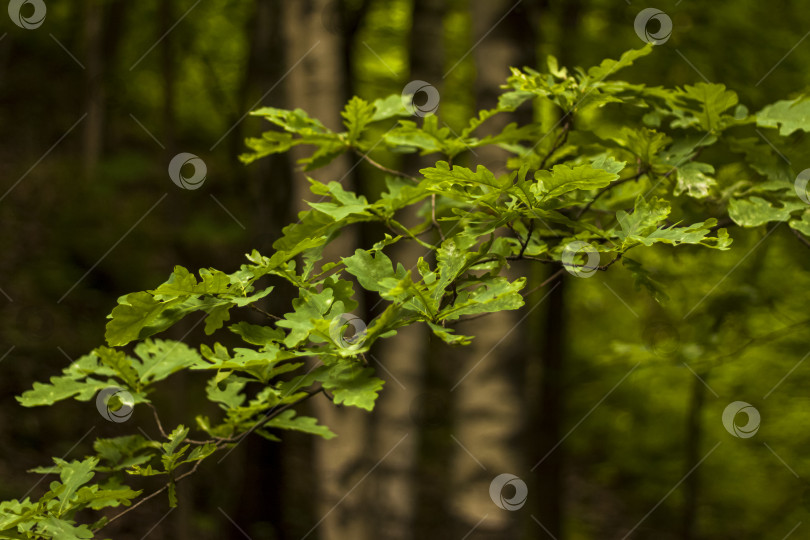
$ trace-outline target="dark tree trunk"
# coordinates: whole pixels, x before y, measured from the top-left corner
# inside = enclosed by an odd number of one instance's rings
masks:
[[[702,438],[701,418],[706,396],[706,388],[696,376],[692,383],[691,393],[689,402],[686,431],[685,458],[685,474],[692,470],[702,457],[700,453]],[[699,489],[700,489],[700,475],[698,469],[687,476],[684,482],[683,533],[683,540],[692,540],[696,538],[696,529]],[[705,372],[701,377],[706,380]]]
[[[87,113],[87,117],[84,128],[84,157],[83,155],[85,177],[89,180],[93,177],[101,154],[104,126],[105,92],[103,77],[103,61],[104,57],[102,24],[104,19],[104,5],[96,0],[85,0],[85,21],[86,81],[85,106]]]
[[[159,4],[159,13],[158,38],[164,35],[160,48],[160,59],[161,79],[163,83],[163,143],[173,155],[176,151],[175,124],[175,74],[177,67],[174,56],[172,32],[168,32],[175,22],[174,0],[162,0]]]
[[[281,444],[252,436],[244,443],[246,456],[240,458],[253,465],[237,470],[241,477],[241,494],[234,520],[242,524],[262,524],[262,530],[272,530],[275,539],[281,540],[298,539],[308,531],[301,526],[318,520],[309,487],[316,481],[311,472],[311,464],[314,459],[311,440],[296,433],[284,433]],[[277,84],[288,69],[284,57],[277,52],[283,49],[282,0],[256,0],[254,15],[248,19],[247,33],[251,39],[246,72],[237,99],[234,123],[261,98],[256,107],[267,106],[283,108],[287,106],[285,84]],[[282,227],[293,220],[295,205],[293,196],[292,173],[288,156],[271,155],[247,167],[234,163],[234,177],[244,177],[254,205],[251,244],[264,253],[271,250],[272,242],[280,236]],[[244,137],[253,137],[269,127],[264,122],[248,117],[234,131],[229,138],[230,154],[235,155],[243,151]],[[288,309],[292,297],[285,288],[279,288],[267,301],[266,310],[270,313],[282,313]],[[260,314],[252,322],[258,324],[267,324]],[[231,523],[223,523],[226,530],[232,531]],[[294,478],[288,471],[296,471]]]
[[[533,470],[532,506],[536,517],[557,539],[563,538],[562,523],[564,488],[563,474],[564,458],[563,445],[559,444],[562,438],[562,420],[564,416],[564,380],[563,373],[566,355],[567,317],[565,306],[565,288],[566,274],[561,274],[548,286],[553,287],[545,301],[545,321],[543,327],[542,348],[540,352],[541,368],[541,376],[538,406],[534,410],[534,417],[530,423],[531,428],[534,432],[535,456],[539,463]]]

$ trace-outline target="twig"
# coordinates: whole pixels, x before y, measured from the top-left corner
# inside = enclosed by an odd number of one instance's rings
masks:
[[[358,151],[354,151],[370,164],[376,168],[382,171],[392,175],[412,180],[416,183],[419,183],[419,179],[406,173],[392,169],[388,168],[372,159],[366,154],[362,154]]]
[[[530,221],[526,237],[523,243],[520,251],[518,257],[522,257],[524,254],[530,241],[533,232],[534,226],[534,220],[530,219]]]
[[[564,272],[565,270],[561,268],[554,273],[539,285],[531,290],[523,294],[524,298],[530,295],[539,289],[544,287],[550,283]]]
[[[145,404],[152,409],[155,420],[160,433],[164,438],[168,439],[170,438],[164,429],[161,421],[158,414],[157,409],[154,405],[150,403]],[[192,444],[199,445],[212,444],[218,442],[213,439],[204,441],[200,441],[188,438],[183,440]]]
[[[635,175],[615,182],[603,188],[595,195],[593,199],[586,204],[577,214],[573,220],[577,220],[586,212],[590,209],[593,204],[604,194],[611,189],[626,182],[638,179],[646,173],[646,171],[642,170]]]
[[[434,192],[431,196],[431,214],[432,222],[438,233],[443,243],[445,241],[445,237],[439,224],[436,217],[436,195]]]
[[[101,526],[93,529],[94,533],[101,530],[119,518],[166,490],[172,483],[167,483],[159,489],[145,497],[125,510],[117,514],[111,518]],[[192,468],[183,474],[172,480],[174,484],[178,483],[187,477],[196,472],[202,461],[202,460],[196,462]]]
[[[791,228],[791,229],[794,234],[805,246],[810,247],[810,241],[801,234],[798,230]]]
[[[235,437],[227,438],[216,437],[216,444],[218,451],[230,443],[237,442],[265,424],[277,416],[290,408],[303,402],[315,395],[321,392],[326,393],[322,387],[315,390],[308,391],[306,396],[293,403],[290,403],[276,409],[271,409],[267,415],[253,425],[250,429]],[[134,504],[125,510],[117,514],[111,518],[105,523],[92,531],[96,532],[102,529],[125,514],[133,510],[147,501],[155,497],[167,489],[173,483],[177,483],[196,472],[203,460],[202,459],[194,463],[192,468]],[[167,438],[164,430],[153,405],[147,404],[152,408],[155,413],[155,418],[162,434]],[[184,439],[188,442],[196,442],[189,439]]]
[[[531,290],[521,295],[525,298],[534,292],[546,286],[564,272],[564,269],[560,269],[557,271],[539,285]],[[484,313],[478,315],[462,319],[457,320],[455,324],[466,322],[481,318],[487,316],[494,314],[492,313]]]
[[[147,406],[152,409],[155,420],[160,433],[164,438],[169,439],[169,437],[165,431],[159,418],[157,409],[152,403],[147,403]]]
[[[538,257],[524,255],[522,256],[509,256],[503,258],[506,260],[512,261],[525,260],[539,262],[545,264],[560,264],[565,267],[576,268],[584,268],[595,269],[600,271],[604,271],[617,262],[622,258],[622,254],[620,252],[616,257],[607,264],[594,267],[590,266],[587,264],[579,264],[567,263],[552,259],[545,259]],[[493,257],[487,259],[483,259],[473,263],[470,267],[491,262],[496,262],[500,259]]]
[[[420,239],[415,235],[404,225],[393,219],[389,218],[389,219],[383,221],[388,229],[395,234],[400,235],[404,232],[407,237],[413,240],[428,250],[433,251],[438,248]],[[391,225],[392,223],[401,229],[400,233],[393,227]]]
[[[564,116],[569,117],[565,123],[561,132],[558,136],[549,152],[543,159],[539,167],[540,170],[544,170],[547,162],[552,155],[567,141],[567,138],[571,125],[570,111]]]
[[[757,337],[750,338],[747,342],[737,349],[729,353],[716,358],[717,362],[713,367],[724,365],[729,359],[736,360],[740,359],[742,352],[753,345],[760,343],[766,343],[780,338],[784,335],[789,335],[791,331],[798,327],[810,324],[810,318],[793,324]]]
[[[265,311],[258,307],[253,304],[250,304],[250,307],[256,311],[262,314],[271,319],[278,320],[282,320],[282,318],[270,313]]]
[[[227,438],[217,438],[218,444],[226,444],[240,441],[265,424],[285,411],[307,400],[313,396],[324,391],[323,387],[318,388],[318,389],[310,391],[305,391],[307,395],[299,400],[292,403],[289,403],[277,408],[271,408],[265,416],[246,431],[238,435]]]

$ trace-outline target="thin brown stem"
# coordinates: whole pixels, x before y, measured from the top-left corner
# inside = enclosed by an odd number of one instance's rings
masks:
[[[525,298],[534,292],[546,286],[559,276],[565,269],[560,269],[554,273],[540,284],[538,286],[527,292],[521,295]],[[466,322],[481,318],[487,316],[494,314],[492,313],[485,313],[474,316],[457,320],[455,324]]]
[[[158,414],[157,409],[154,405],[150,403],[146,403],[147,406],[152,409],[155,421],[157,425],[158,429],[160,433],[164,438],[168,439],[170,438],[164,429],[164,428]],[[200,441],[192,439],[186,438],[184,441],[192,444],[199,445],[211,444],[217,441],[213,439],[204,441]]]
[[[580,219],[583,214],[588,211],[597,200],[608,191],[613,188],[624,183],[638,179],[647,172],[643,170],[630,177],[623,179],[621,179],[603,188],[583,207],[580,210],[575,217],[574,220]]]
[[[419,183],[419,179],[403,172],[388,168],[372,159],[366,154],[360,154],[359,152],[355,152],[359,155],[372,166],[382,171],[392,175],[404,178],[409,179],[416,183]]]
[[[276,320],[282,320],[282,318],[270,313],[265,311],[258,307],[253,304],[250,304],[251,309],[252,309],[264,315],[268,318]]]
[[[436,229],[439,235],[442,242],[444,243],[445,237],[439,224],[436,217],[436,193],[431,194],[431,217],[433,225]]]
[[[274,418],[290,408],[303,402],[315,395],[321,392],[325,392],[322,387],[315,390],[307,391],[307,395],[293,403],[290,403],[276,409],[272,409],[267,415],[253,425],[250,429],[235,437],[227,438],[216,438],[216,441],[208,441],[216,444],[218,450],[220,450],[228,444],[239,441]],[[172,482],[176,484],[196,472],[203,460],[202,459],[194,463],[193,467],[184,473],[143,498],[125,510],[115,515],[102,525],[93,531],[96,532],[102,529],[114,521],[168,489]],[[148,404],[153,410],[158,427],[164,437],[167,437],[158,416],[155,408],[150,404]],[[200,442],[189,439],[185,439],[185,441],[201,444]]]
[[[306,396],[292,403],[289,403],[277,408],[272,408],[262,419],[257,422],[248,430],[238,435],[227,438],[217,438],[217,444],[224,444],[238,442],[246,437],[256,430],[263,426],[268,422],[282,413],[287,410],[307,400],[313,396],[324,391],[325,390],[321,387],[315,390],[306,391]]]
[[[797,238],[806,246],[810,248],[810,241],[801,234],[798,230],[791,228],[792,231]]]
[[[151,403],[147,403],[147,406],[152,409],[155,420],[160,433],[164,438],[168,439],[169,437],[165,431],[160,420],[156,407]]]
[[[523,294],[524,298],[527,297],[538,290],[546,286],[562,274],[565,270],[561,268],[554,273],[539,285],[531,290]]]
[[[525,240],[522,244],[521,250],[520,251],[518,257],[522,257],[524,254],[527,248],[534,230],[534,220],[530,220],[529,225],[527,233]]]
[[[571,126],[570,112],[565,115],[569,117],[565,123],[560,134],[559,134],[552,147],[548,153],[543,159],[539,167],[540,170],[544,170],[548,161],[555,152],[567,141],[567,137]]]
[[[565,267],[576,268],[594,268],[600,271],[604,271],[617,262],[622,258],[622,254],[620,253],[612,260],[609,263],[595,267],[591,267],[587,264],[582,264],[564,263],[564,262],[552,259],[545,259],[538,257],[524,255],[522,256],[516,256],[518,255],[504,257],[505,260],[513,261],[524,260],[539,262],[545,264],[560,264]],[[495,262],[500,259],[492,257],[493,258],[483,259],[473,263],[470,267],[491,262]]]
[[[136,503],[111,518],[101,526],[93,529],[94,533],[101,530],[113,522],[161,493],[169,488],[170,484],[169,482],[156,491],[148,495]],[[174,484],[178,483],[187,477],[196,472],[202,462],[202,460],[195,462],[193,467],[173,480]]]

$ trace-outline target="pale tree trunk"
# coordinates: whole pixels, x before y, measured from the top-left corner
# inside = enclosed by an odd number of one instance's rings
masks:
[[[524,424],[525,408],[522,373],[528,360],[525,353],[524,332],[520,322],[531,305],[517,311],[496,313],[459,325],[458,332],[475,336],[472,346],[460,350],[447,360],[464,366],[457,373],[453,395],[456,406],[455,414],[453,475],[456,494],[453,507],[461,522],[458,533],[472,539],[517,537],[522,513],[499,509],[490,497],[490,484],[495,477],[504,473],[514,474],[529,484],[527,463],[519,445]],[[527,6],[516,5],[511,1],[473,0],[471,4],[473,25],[473,44],[486,35],[473,52],[476,68],[476,107],[493,108],[511,66],[534,65],[534,42]],[[493,147],[475,149],[472,160],[487,167],[497,175],[506,173],[507,152]],[[509,121],[531,122],[531,109],[524,112],[492,118],[479,129],[478,136],[499,132]],[[507,275],[513,279],[526,272],[522,265],[514,265]],[[509,487],[503,493],[510,498]]]
[[[385,416],[380,418],[380,430],[391,438],[406,425],[410,427],[399,467],[391,469],[390,474],[380,482],[389,492],[397,493],[400,503],[387,505],[402,527],[389,526],[385,538],[400,540],[415,538],[446,537],[447,528],[452,522],[447,514],[445,478],[448,466],[447,447],[439,434],[443,425],[449,419],[450,411],[447,407],[435,407],[437,401],[445,402],[440,392],[446,391],[446,377],[442,371],[444,366],[436,362],[436,345],[422,324],[403,329],[398,336],[382,346],[384,363],[402,381],[407,390],[401,388],[387,403]],[[442,93],[442,77],[445,60],[443,23],[447,7],[445,0],[414,0],[411,10],[412,24],[408,40],[409,72],[403,83],[415,80],[425,81]],[[430,261],[435,255],[415,243],[410,242],[394,247],[391,254],[409,268],[414,268],[420,256]],[[403,161],[403,168],[409,174],[418,175],[418,170],[431,165],[434,160],[409,154]],[[410,209],[402,218],[406,224],[413,225],[419,222],[414,209]],[[437,233],[430,239],[436,243],[439,239]],[[414,116],[413,121],[421,123],[421,119]],[[415,96],[415,102],[419,102],[420,96]]]
[[[366,540],[405,540],[413,538],[414,518],[414,503],[417,493],[414,483],[416,445],[418,441],[414,427],[422,416],[419,407],[419,391],[421,384],[421,362],[425,354],[425,333],[421,325],[414,325],[400,330],[397,336],[384,341],[373,354],[372,364],[380,370],[380,364],[386,367],[378,374],[387,382],[373,415],[375,455],[382,456],[395,447],[394,451],[380,464],[373,479],[374,499],[367,516],[373,523],[374,534],[367,536]]]
[[[317,484],[310,486],[316,506],[316,522],[312,523],[313,531],[306,537],[327,540],[360,539],[368,537],[367,498],[368,487],[361,481],[374,463],[369,464],[366,455],[369,445],[368,412],[351,407],[337,407],[323,397],[311,400],[313,412],[320,422],[330,427],[339,436],[329,441],[315,440],[313,469]],[[345,76],[341,54],[343,36],[326,28],[324,14],[331,4],[329,0],[284,1],[282,18],[285,29],[285,48],[287,68],[291,70],[286,80],[290,107],[303,109],[333,130],[342,131],[340,112],[343,107]],[[322,181],[338,181],[347,189],[354,189],[349,172],[352,162],[346,157],[308,175]],[[324,252],[324,260],[333,260],[351,253],[357,244],[356,235],[351,231],[345,231]],[[312,198],[305,175],[299,171],[294,174],[293,196],[301,211],[307,208],[301,201]],[[301,157],[301,152],[291,152],[291,160]]]

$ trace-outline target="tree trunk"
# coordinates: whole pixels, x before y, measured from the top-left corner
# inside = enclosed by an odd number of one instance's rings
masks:
[[[174,5],[174,0],[162,0],[159,5],[159,19],[158,36],[165,36],[160,44],[160,54],[161,79],[163,83],[163,142],[171,153],[176,152],[175,129],[175,109],[174,105],[175,95],[175,72],[177,67],[174,59],[172,34],[169,30],[175,22]]]
[[[457,535],[477,539],[516,538],[523,514],[500,509],[490,497],[490,483],[501,474],[513,474],[529,483],[525,456],[521,455],[519,443],[524,424],[523,372],[527,361],[523,320],[532,306],[528,305],[519,311],[494,313],[458,326],[458,332],[476,337],[471,346],[455,351],[448,360],[457,363],[452,394],[456,406],[453,433],[454,513],[459,516]],[[509,66],[534,65],[533,36],[526,7],[508,1],[472,0],[472,26],[473,58],[476,70],[475,90],[477,110],[494,107],[501,92],[500,86],[509,74]],[[498,175],[507,172],[506,161],[510,154],[496,147],[477,148],[470,158],[474,165],[482,164]],[[494,117],[481,126],[476,134],[480,137],[500,132],[508,122],[531,122],[531,108],[513,114]],[[523,272],[522,265],[516,265],[507,274],[511,280]],[[503,495],[509,497],[509,488],[505,488]]]
[[[698,377],[693,378],[688,411],[685,449],[686,461],[684,466],[686,474],[692,470],[702,457],[700,452],[702,437],[701,419],[706,395],[706,388]],[[700,472],[696,470],[687,476],[684,482],[683,533],[683,540],[693,540],[696,536],[696,530],[698,499],[700,484]],[[708,374],[704,373],[699,375],[705,380]]]
[[[361,539],[369,537],[367,515],[369,486],[363,479],[377,460],[368,457],[368,413],[352,407],[338,408],[325,398],[321,397],[310,401],[314,416],[338,434],[338,438],[328,441],[314,440],[314,474],[318,481],[312,488],[317,517],[306,537],[326,540]],[[329,128],[340,132],[345,80],[341,58],[342,35],[328,30],[324,24],[324,12],[330,8],[330,0],[283,1],[287,70],[287,84],[290,108],[302,108]],[[321,181],[338,181],[348,190],[354,189],[348,157],[344,157],[323,168],[307,174]],[[353,251],[357,243],[354,231],[345,231],[323,251],[325,260],[334,260]],[[302,201],[312,198],[304,174],[296,172],[293,194],[298,210],[307,209]],[[289,156],[294,160],[302,156],[301,152],[295,151]]]
[[[85,0],[85,22],[86,81],[85,105],[87,113],[87,117],[84,128],[84,144],[83,161],[85,176],[88,180],[92,180],[101,154],[104,126],[105,90],[103,78],[103,61],[104,55],[102,33],[102,24],[104,17],[104,6],[97,0]]]
[[[550,284],[551,289],[545,301],[546,306],[542,345],[540,356],[541,363],[539,403],[531,409],[534,413],[530,424],[534,433],[533,441],[535,461],[540,463],[533,470],[532,508],[537,518],[549,532],[559,539],[563,538],[562,525],[562,503],[564,495],[563,467],[564,463],[563,445],[559,444],[562,438],[562,421],[564,417],[564,382],[563,371],[566,354],[567,315],[565,309],[565,274],[561,274],[558,278]]]
[[[311,488],[317,481],[312,472],[313,451],[311,438],[293,432],[283,433],[281,442],[271,442],[259,437],[249,437],[244,443],[238,458],[252,465],[248,467],[231,467],[230,473],[240,478],[237,493],[244,494],[236,499],[233,520],[244,525],[246,530],[273,531],[276,540],[299,539],[319,517],[311,501]],[[254,15],[248,19],[247,34],[251,39],[244,79],[238,94],[234,122],[261,98],[257,106],[287,107],[285,85],[277,83],[288,69],[284,57],[275,53],[283,48],[282,0],[256,0]],[[254,224],[248,229],[255,232],[250,243],[263,253],[269,252],[273,241],[280,236],[282,227],[293,220],[295,211],[292,189],[292,169],[287,155],[270,155],[246,168],[235,162],[233,175],[244,178],[254,206]],[[236,136],[230,138],[231,144],[242,147],[245,134],[252,136],[268,128],[266,122],[247,117],[236,129]],[[292,296],[286,288],[278,288],[263,307],[270,313],[279,314],[288,311]],[[263,325],[270,322],[257,314],[252,322]],[[233,526],[225,521],[223,530],[231,531]],[[230,153],[238,152],[235,147]]]

